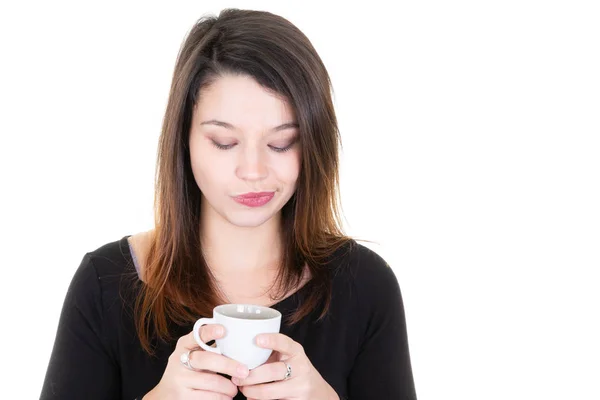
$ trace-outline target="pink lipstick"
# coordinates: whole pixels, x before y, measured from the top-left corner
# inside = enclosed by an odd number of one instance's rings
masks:
[[[274,192],[254,192],[252,193],[248,193],[233,197],[234,200],[239,203],[251,207],[259,207],[264,205],[268,203],[274,196]]]

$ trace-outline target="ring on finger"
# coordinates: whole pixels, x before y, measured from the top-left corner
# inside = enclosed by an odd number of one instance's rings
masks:
[[[194,371],[199,371],[201,370],[197,369],[191,365],[191,354],[195,351],[199,351],[202,349],[198,348],[193,348],[195,349],[188,350],[188,351],[181,354],[180,359],[181,364],[184,366],[188,369]]]
[[[285,380],[289,379],[292,375],[292,368],[287,362],[283,361],[282,361],[284,364],[286,368],[286,372],[284,376],[283,380]]]

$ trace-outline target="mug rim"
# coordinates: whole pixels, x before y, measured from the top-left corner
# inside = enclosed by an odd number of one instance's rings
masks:
[[[255,323],[262,321],[271,321],[282,317],[281,312],[271,307],[252,304],[244,303],[229,303],[216,306],[213,310],[213,315],[217,314],[222,317],[229,318],[241,321],[251,321]],[[267,311],[275,315],[262,319],[252,319],[242,318],[225,314],[220,311],[225,308],[238,307],[240,306],[245,307],[251,307],[263,310],[269,310]]]

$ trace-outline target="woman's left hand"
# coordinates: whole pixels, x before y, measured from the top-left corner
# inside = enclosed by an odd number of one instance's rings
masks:
[[[232,378],[232,382],[238,386],[240,391],[250,400],[276,399],[285,400],[339,400],[338,396],[331,386],[326,382],[312,364],[306,355],[302,346],[287,336],[279,333],[275,334],[262,334],[257,336],[256,340],[257,346],[274,350],[269,360],[264,364],[250,371],[249,375],[244,379]],[[288,379],[284,379],[288,370],[288,364],[291,369],[291,374]]]

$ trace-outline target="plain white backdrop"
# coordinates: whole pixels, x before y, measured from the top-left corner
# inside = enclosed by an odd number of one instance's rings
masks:
[[[342,196],[348,234],[376,242],[371,245],[394,269],[403,293],[415,382],[419,399],[600,399],[600,277],[600,14],[593,1],[514,1],[326,2],[209,1],[129,2],[5,2],[0,7],[0,138],[2,287],[1,291],[2,398],[34,399],[39,396],[66,289],[84,254],[123,236],[152,228],[153,183],[157,142],[176,55],[187,32],[199,16],[229,7],[262,9],[282,15],[298,26],[311,40],[329,70],[335,90],[335,102],[343,138]]]

